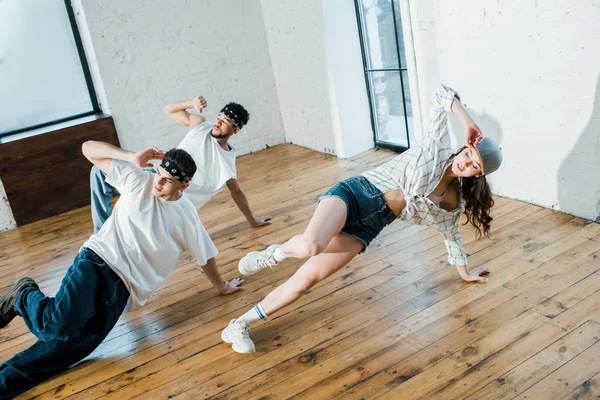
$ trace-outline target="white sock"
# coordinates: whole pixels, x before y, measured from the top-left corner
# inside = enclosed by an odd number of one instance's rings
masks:
[[[259,303],[254,307],[238,318],[238,321],[243,321],[248,327],[251,324],[267,317],[267,314]]]
[[[274,258],[278,263],[282,261],[288,257],[283,253],[282,248],[282,246],[280,246],[274,251],[273,256]]]

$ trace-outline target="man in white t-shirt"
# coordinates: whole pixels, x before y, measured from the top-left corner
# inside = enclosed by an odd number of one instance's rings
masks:
[[[187,249],[196,259],[215,288],[222,294],[230,294],[242,289],[243,280],[238,277],[224,283],[213,260],[218,252],[200,221],[196,208],[185,193],[196,170],[195,162],[184,149],[173,149],[166,153],[155,148],[137,153],[131,153],[106,143],[87,141],[82,148],[84,155],[96,166],[106,174],[106,181],[122,193],[113,213],[100,230],[86,241],[68,271],[55,297],[46,297],[32,278],[20,278],[0,300],[0,328],[6,327],[18,314],[38,340],[34,345],[0,365],[0,398],[11,398],[85,358],[101,343],[114,326],[126,306],[135,309],[145,304],[152,294],[167,277],[176,264],[182,252]],[[156,173],[142,170],[152,159],[163,159]]]
[[[185,150],[192,156],[198,168],[198,172],[190,187],[186,192],[196,208],[200,208],[226,185],[235,203],[242,212],[251,226],[258,227],[270,224],[270,216],[264,216],[255,218],[250,208],[246,197],[239,185],[236,178],[236,154],[234,149],[228,144],[228,140],[237,133],[248,123],[249,115],[244,107],[236,103],[229,103],[222,108],[214,125],[209,123],[200,115],[189,113],[187,109],[194,109],[200,113],[207,107],[206,101],[201,95],[192,100],[178,102],[168,105],[165,109],[165,114],[178,123],[188,128],[188,133],[177,147]],[[98,232],[112,211],[111,205],[114,189],[110,184],[106,183],[104,174],[97,168],[92,168],[91,179],[91,191],[92,195],[91,206],[95,232]]]

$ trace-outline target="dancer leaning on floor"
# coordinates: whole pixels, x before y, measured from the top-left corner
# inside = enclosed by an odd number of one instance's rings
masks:
[[[458,228],[460,215],[464,210],[468,221],[476,228],[478,235],[488,235],[492,219],[488,214],[494,203],[485,176],[499,168],[502,160],[501,150],[491,138],[484,138],[479,128],[465,111],[456,92],[442,85],[434,95],[431,120],[425,136],[408,150],[381,166],[335,185],[320,199],[318,206],[304,233],[293,237],[282,245],[272,245],[263,251],[251,252],[239,261],[239,271],[245,275],[252,274],[266,267],[273,267],[286,258],[310,258],[287,281],[267,295],[265,299],[239,318],[233,320],[222,332],[222,340],[233,345],[233,350],[240,353],[255,352],[255,346],[249,335],[251,324],[276,312],[293,302],[314,285],[340,269],[366,248],[385,226],[398,219],[411,223],[432,226],[442,234],[448,253],[448,263],[455,265],[462,279],[468,281],[485,282],[488,269],[479,267],[467,270],[467,257],[462,245],[461,235]],[[454,153],[451,148],[447,124],[447,112],[456,114],[464,126],[466,145]]]
[[[165,279],[177,262],[183,250],[187,249],[195,258],[220,294],[229,294],[241,290],[242,279],[235,278],[227,282],[222,280],[214,261],[217,251],[199,219],[196,208],[184,193],[196,171],[196,166],[190,155],[182,149],[173,149],[165,153],[154,148],[138,153],[131,153],[108,144],[99,142],[86,142],[83,146],[84,155],[96,166],[106,174],[106,180],[122,193],[114,211],[101,230],[86,241],[67,272],[55,297],[47,297],[40,290],[36,282],[30,278],[20,278],[6,294],[0,297],[0,329],[17,316],[21,316],[29,329],[38,339],[35,344],[0,365],[0,399],[11,398],[85,358],[101,343],[114,326],[127,304],[133,309],[142,306]],[[153,159],[163,159],[156,173],[141,170]]]

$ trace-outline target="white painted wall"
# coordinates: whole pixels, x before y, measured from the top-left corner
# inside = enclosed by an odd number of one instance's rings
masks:
[[[290,1],[286,0],[261,0],[266,31],[270,52],[273,74],[276,84],[286,141],[305,147],[324,152],[333,153],[336,146],[333,130],[333,123],[330,107],[330,88],[321,4],[321,0]]]
[[[485,134],[499,141],[504,153],[504,165],[490,179],[495,193],[552,208],[590,219],[596,219],[600,212],[600,39],[600,2],[592,0],[509,0],[501,2],[489,0],[411,0],[410,5],[421,105],[424,117],[428,115],[430,98],[439,82],[444,82],[458,90]]]
[[[324,36],[329,84],[329,111],[333,121],[333,136],[335,140],[337,156],[343,158],[350,157],[374,147],[374,138],[371,122],[369,103],[366,87],[360,42],[354,2],[346,0],[321,0],[324,20]]]

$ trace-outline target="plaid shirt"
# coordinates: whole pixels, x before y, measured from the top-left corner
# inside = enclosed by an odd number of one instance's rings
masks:
[[[454,211],[447,211],[441,208],[426,197],[435,189],[449,163],[449,159],[453,152],[451,146],[447,123],[447,113],[451,111],[451,105],[455,97],[459,98],[458,93],[442,84],[433,97],[432,112],[426,135],[406,151],[393,159],[372,170],[361,174],[380,190],[384,193],[398,189],[402,190],[406,205],[399,218],[409,223],[426,225],[435,228],[442,234],[448,253],[448,260],[450,264],[459,265],[467,265],[467,256],[462,245],[462,237],[459,231],[458,226],[460,215],[464,210],[464,204],[459,194],[459,205]]]

